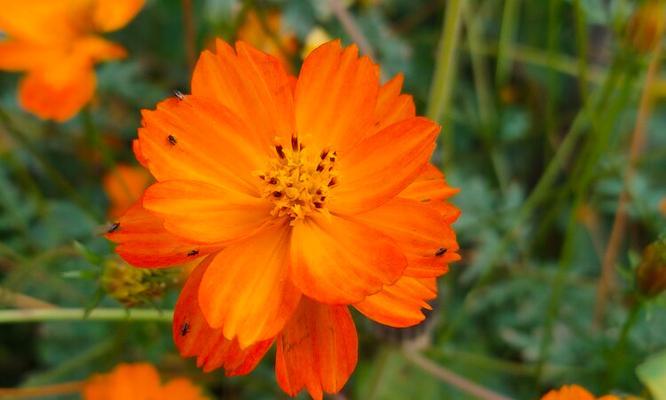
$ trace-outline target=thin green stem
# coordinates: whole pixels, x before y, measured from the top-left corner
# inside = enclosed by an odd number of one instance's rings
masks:
[[[497,51],[496,84],[499,88],[507,82],[509,75],[509,66],[512,57],[510,52],[511,44],[516,34],[517,24],[516,22],[519,8],[519,0],[505,0],[504,4],[501,27]]]
[[[453,151],[454,140],[452,131],[444,119],[450,103],[457,62],[457,50],[459,42],[460,24],[463,0],[449,0],[446,7],[444,20],[436,60],[435,70],[430,88],[429,100],[426,115],[430,118],[443,124],[442,135],[444,139],[444,145],[442,151],[442,161],[443,165],[449,162]]]
[[[576,42],[578,53],[578,78],[580,95],[583,103],[585,103],[588,95],[588,64],[587,60],[588,56],[588,39],[586,15],[581,6],[580,0],[574,0],[574,7],[576,38]]]
[[[609,387],[615,383],[616,383],[618,376],[620,375],[623,363],[621,362],[629,337],[631,331],[638,321],[643,304],[643,303],[640,299],[630,310],[628,315],[622,327],[616,343],[610,354],[610,359],[607,365],[609,365],[609,379],[607,383]]]
[[[59,308],[57,309],[6,310],[0,310],[0,324],[7,323],[22,323],[35,322],[58,321],[75,321],[79,320],[100,321],[144,321],[171,322],[173,318],[173,311],[169,310],[165,310],[159,311],[151,309],[134,309],[110,308],[96,308],[85,317],[85,309],[81,308]]]

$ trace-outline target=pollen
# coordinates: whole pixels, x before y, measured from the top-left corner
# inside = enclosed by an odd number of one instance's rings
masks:
[[[329,191],[337,184],[338,178],[335,172],[336,153],[328,149],[317,151],[303,145],[296,136],[292,136],[290,143],[286,146],[279,144],[275,146],[275,156],[271,161],[267,171],[263,171],[257,175],[264,182],[263,195],[275,204],[271,214],[276,217],[289,217],[293,223],[303,219],[315,212],[326,213],[326,201]]]

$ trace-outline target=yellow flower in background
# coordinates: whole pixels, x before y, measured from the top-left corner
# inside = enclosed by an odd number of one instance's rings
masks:
[[[262,22],[261,18],[254,10],[250,10],[246,15],[243,25],[238,29],[237,33],[238,39],[245,41],[251,44],[256,48],[264,52],[272,55],[278,58],[289,71],[291,68],[289,57],[296,54],[298,46],[296,36],[285,28],[282,23],[282,17],[280,11],[271,11],[266,13],[265,18],[265,22],[266,26],[262,26]],[[267,30],[274,33],[276,37],[271,37]]]
[[[125,48],[99,37],[98,33],[114,31],[126,25],[143,7],[145,0],[0,0],[0,32],[4,33],[5,39],[0,41],[0,70],[26,72],[25,77],[21,81],[19,91],[19,102],[23,108],[44,119],[64,121],[74,116],[93,96],[96,84],[94,63],[126,57]]]
[[[84,400],[204,400],[208,398],[201,394],[201,390],[185,378],[174,378],[162,385],[157,370],[149,363],[136,363],[134,364],[119,364],[110,373],[93,375],[85,384],[82,393]]]
[[[317,26],[311,30],[306,37],[304,46],[301,52],[301,56],[304,60],[314,49],[331,40],[331,38],[328,34],[322,27]]]

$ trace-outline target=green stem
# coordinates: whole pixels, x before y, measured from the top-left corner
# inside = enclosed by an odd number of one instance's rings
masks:
[[[22,323],[35,322],[58,321],[76,321],[80,320],[101,321],[144,321],[171,322],[173,318],[173,311],[169,310],[158,311],[151,309],[134,309],[110,308],[97,308],[90,312],[84,319],[85,309],[81,308],[59,308],[57,309],[41,309],[19,310],[0,310],[0,324],[7,323]]]
[[[607,383],[609,387],[618,381],[616,380],[620,374],[623,365],[622,360],[631,330],[635,326],[639,319],[640,312],[642,309],[643,303],[640,299],[631,309],[627,318],[623,324],[617,341],[610,355],[610,359],[607,365],[609,365],[609,379]]]
[[[463,0],[448,0],[446,8],[443,27],[437,54],[435,70],[430,89],[429,99],[426,114],[429,118],[443,124],[442,135],[444,139],[444,145],[442,151],[442,165],[448,163],[453,153],[453,134],[450,128],[443,118],[449,107],[457,62],[457,49],[459,42],[460,24]]]
[[[498,45],[497,54],[496,79],[496,85],[500,87],[505,84],[508,79],[509,73],[508,71],[511,57],[510,48],[515,35],[517,26],[516,21],[518,12],[519,0],[506,0],[504,4],[501,27]]]

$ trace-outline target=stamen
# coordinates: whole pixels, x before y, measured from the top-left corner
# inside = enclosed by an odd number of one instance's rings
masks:
[[[171,135],[168,135],[167,139],[169,144],[173,146],[175,146],[177,144],[177,140],[175,136]]]
[[[199,250],[195,249],[187,253],[187,256],[191,257],[196,256],[199,254]]]
[[[335,152],[328,149],[322,151],[312,150],[303,144],[297,135],[292,135],[288,144],[284,143],[275,145],[277,157],[273,159],[267,170],[258,171],[257,174],[264,183],[263,195],[274,203],[274,207],[270,214],[276,217],[289,217],[292,224],[314,213],[326,212],[326,199],[331,187],[338,183],[334,170]]]
[[[435,256],[438,257],[442,256],[443,255],[447,252],[447,249],[442,247],[443,248],[439,248],[435,253]]]
[[[276,151],[278,155],[281,159],[284,159],[286,157],[283,149],[282,145],[276,145]]]
[[[174,90],[174,92],[173,92],[175,97],[182,101],[183,99],[184,101],[185,97],[183,93],[178,90]]]

